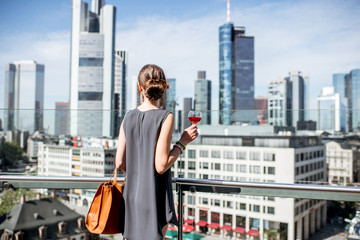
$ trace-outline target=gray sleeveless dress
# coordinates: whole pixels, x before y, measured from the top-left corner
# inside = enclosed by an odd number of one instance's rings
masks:
[[[157,173],[154,166],[156,145],[162,124],[164,120],[170,112],[164,109],[155,109],[142,112],[136,108],[125,115],[123,125],[126,141],[126,180],[124,192],[125,208],[125,223],[123,236],[129,240],[138,240],[142,239],[153,240],[163,240],[162,227],[169,223],[178,224],[174,207],[170,168],[162,175]]]

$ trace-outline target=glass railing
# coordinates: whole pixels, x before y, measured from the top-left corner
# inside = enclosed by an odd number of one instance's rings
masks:
[[[190,239],[215,237],[219,239],[318,239],[328,224],[339,230],[339,234],[358,233],[356,226],[344,219],[354,219],[356,212],[356,205],[359,201],[360,163],[358,159],[360,152],[359,127],[360,111],[322,109],[295,111],[271,112],[266,109],[225,113],[218,111],[203,112],[201,121],[198,126],[200,134],[196,140],[187,146],[185,151],[170,169],[178,190],[175,204],[179,207],[178,214],[183,223],[182,227],[170,226],[169,239],[184,237]],[[113,171],[119,126],[125,114],[117,111],[85,110],[13,110],[1,109],[0,116],[3,130],[0,134],[1,181],[5,183],[3,187],[12,186],[16,188],[44,189],[38,191],[49,194],[48,189],[64,189],[56,191],[68,204],[81,208],[84,216],[99,183],[109,177]],[[178,140],[184,128],[191,124],[188,120],[186,111],[175,111],[175,127],[173,137],[173,142]]]
[[[356,207],[359,203],[360,197],[360,188],[352,187],[268,183],[259,183],[213,180],[174,178],[174,196],[176,201],[179,226],[170,225],[167,234],[167,239],[285,239],[323,239],[330,236],[343,236],[355,237],[359,235],[356,225],[360,212],[356,212]],[[85,192],[96,189],[100,182],[108,181],[108,178],[78,177],[15,176],[6,176],[2,175],[0,180],[5,196],[18,191],[18,202],[24,201],[21,196],[26,195],[28,204],[37,205],[41,204],[40,198],[50,198],[46,204],[53,203],[55,197],[67,207],[74,210],[77,219],[84,219],[89,205]],[[82,225],[73,226],[79,235],[86,231]],[[105,239],[120,239],[113,235],[100,235]],[[66,235],[71,236],[71,230],[67,229]],[[20,189],[28,189],[27,193]],[[25,234],[27,230],[19,230]],[[51,223],[48,223],[50,232]],[[40,197],[35,195],[43,193]],[[48,209],[51,213],[54,209]],[[10,216],[14,210],[9,212]],[[57,234],[59,230],[54,229]],[[123,181],[122,177],[119,181]],[[63,211],[62,207],[58,207]]]

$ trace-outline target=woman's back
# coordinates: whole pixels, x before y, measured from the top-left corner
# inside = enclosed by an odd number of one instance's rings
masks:
[[[154,164],[155,158],[155,150],[162,124],[170,112],[164,109],[153,109],[145,111],[141,111],[136,108],[126,114],[123,124],[126,142],[126,186],[124,191],[125,207],[126,205],[125,216],[125,222],[124,237],[130,240],[143,239],[162,239],[162,227],[171,222],[177,224],[173,201],[171,183],[171,173],[169,168],[165,173],[161,175],[156,172]]]

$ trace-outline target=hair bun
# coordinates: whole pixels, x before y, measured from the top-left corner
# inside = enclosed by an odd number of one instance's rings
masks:
[[[145,96],[150,99],[148,100],[153,100],[155,101],[161,98],[163,95],[165,91],[167,86],[166,84],[166,80],[164,79],[149,79],[145,84]]]

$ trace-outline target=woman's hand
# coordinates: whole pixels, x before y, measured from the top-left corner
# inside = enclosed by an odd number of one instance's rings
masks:
[[[197,125],[194,124],[184,130],[180,139],[181,142],[186,145],[194,140],[199,134],[197,130]]]

